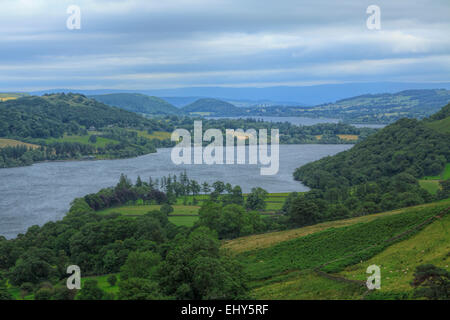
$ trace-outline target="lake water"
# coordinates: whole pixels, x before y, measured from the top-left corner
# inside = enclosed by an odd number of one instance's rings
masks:
[[[249,192],[252,187],[262,187],[270,192],[307,191],[307,187],[294,180],[292,174],[297,167],[312,161],[349,149],[353,145],[280,145],[280,168],[278,174],[271,176],[260,176],[259,165],[176,165],[172,163],[170,155],[172,149],[159,149],[157,153],[151,154],[129,159],[92,161],[49,162],[36,164],[26,167],[0,169],[0,234],[8,238],[14,237],[19,233],[24,233],[28,227],[60,219],[64,216],[74,198],[98,191],[103,188],[115,185],[122,172],[134,181],[139,174],[146,181],[149,177],[158,178],[172,174],[178,174],[186,170],[189,177],[198,181],[211,183],[218,180],[241,186],[244,192]]]

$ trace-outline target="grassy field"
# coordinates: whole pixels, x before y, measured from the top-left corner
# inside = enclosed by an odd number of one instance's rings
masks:
[[[434,195],[436,195],[438,191],[440,188],[439,180],[419,180],[419,184],[422,188],[426,190],[430,193]]]
[[[436,130],[442,133],[450,133],[450,117],[448,117],[441,120],[434,121],[426,124],[428,126],[435,130]]]
[[[199,195],[195,197],[198,202],[198,205],[193,205],[193,196],[191,195],[186,197],[186,205],[184,205],[185,197],[179,197],[176,202],[176,204],[172,206],[174,210],[169,216],[169,221],[179,226],[186,226],[191,227],[198,219],[198,212],[203,201],[209,199],[209,195]],[[113,213],[118,213],[125,216],[133,217],[145,214],[154,210],[160,210],[161,206],[159,205],[124,205],[126,206],[115,207],[97,211],[97,213],[103,215]],[[269,194],[266,200],[267,204],[267,208],[263,213],[272,213],[281,209],[285,199],[289,193],[272,193],[274,194]],[[244,195],[245,200],[247,195]]]
[[[341,139],[343,140],[352,141],[358,140],[358,135],[344,134],[338,134],[337,136]]]
[[[181,226],[192,227],[194,224],[199,218],[198,216],[169,216],[169,221],[178,226]]]
[[[104,147],[108,144],[115,144],[119,143],[118,141],[111,139],[102,137],[97,135],[97,139],[96,143],[93,143],[89,142],[89,139],[92,134],[88,134],[88,135],[81,136],[77,135],[64,135],[64,137],[60,138],[51,138],[45,139],[46,144],[47,143],[60,142],[71,142],[85,144],[93,145],[97,147]]]
[[[251,292],[251,298],[259,300],[327,300],[360,299],[364,292],[364,288],[353,284],[339,282],[322,277],[311,271],[294,271],[278,277],[258,283],[258,287],[254,288]]]
[[[154,131],[154,132],[150,134],[146,131],[142,130],[130,130],[136,132],[138,132],[137,133],[139,137],[143,137],[151,140],[153,139],[162,140],[166,140],[171,138],[171,134],[170,132],[158,131]]]
[[[99,211],[96,213],[104,215],[104,214],[117,213],[127,216],[135,216],[142,215],[155,210],[160,210],[161,206],[159,205],[133,205],[129,206],[125,206],[109,208],[104,210]],[[197,215],[200,207],[198,206],[173,205],[174,211],[169,215]]]
[[[33,144],[27,143],[16,140],[3,138],[0,138],[0,148],[12,146],[23,145],[33,148],[37,148],[40,146]]]
[[[429,225],[417,234],[406,240],[395,244],[365,262],[347,268],[339,274],[351,279],[364,280],[368,277],[365,272],[368,265],[377,264],[381,269],[381,293],[388,292],[400,292],[411,291],[412,287],[410,286],[415,268],[419,265],[430,263],[442,268],[449,270],[450,260],[450,214]]]
[[[369,264],[380,264],[384,266],[383,258],[385,254],[392,259],[392,263],[402,264],[407,260],[419,264],[429,262],[448,268],[450,244],[448,230],[448,216],[429,225],[411,237],[392,244],[384,241],[407,230],[450,206],[450,198],[439,202],[357,218],[320,224],[299,229],[246,237],[224,242],[223,247],[232,250],[242,262],[251,279],[250,285],[252,298],[261,299],[362,299],[362,287],[355,284],[342,283],[322,277],[314,272],[313,268],[330,261],[337,260],[325,268],[329,270],[344,270],[339,275],[349,275],[349,279],[362,280],[367,279],[366,269]],[[388,283],[387,290],[391,290],[395,285],[395,279]],[[405,260],[396,252],[404,250]],[[406,278],[403,282],[406,289],[410,279]]]
[[[287,241],[332,228],[339,228],[356,224],[357,223],[366,223],[378,218],[402,213],[408,210],[412,210],[436,206],[436,203],[431,203],[407,208],[404,208],[376,214],[369,215],[348,219],[326,222],[306,227],[282,231],[248,236],[225,241],[223,243],[223,248],[231,250],[231,252],[238,253],[266,248],[267,248],[281,242]],[[438,202],[444,205],[450,205],[450,199],[449,199]]]

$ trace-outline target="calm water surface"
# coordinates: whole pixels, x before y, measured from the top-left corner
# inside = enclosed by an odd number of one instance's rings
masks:
[[[19,233],[24,233],[29,226],[36,225],[41,225],[49,221],[61,219],[67,211],[73,199],[116,184],[122,172],[134,181],[139,174],[146,181],[150,176],[156,178],[182,172],[186,169],[189,177],[200,182],[206,181],[210,183],[219,180],[241,186],[244,192],[249,192],[252,187],[260,186],[271,192],[306,191],[307,187],[294,180],[292,174],[295,168],[312,161],[349,149],[353,145],[280,145],[280,168],[278,174],[273,176],[261,176],[259,165],[174,165],[170,157],[171,149],[159,149],[157,153],[142,156],[130,159],[91,161],[53,162],[40,163],[26,167],[0,169],[0,234],[8,238],[14,237]]]

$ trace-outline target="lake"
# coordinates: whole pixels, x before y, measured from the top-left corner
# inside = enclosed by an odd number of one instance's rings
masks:
[[[293,178],[292,173],[298,167],[312,161],[349,149],[353,145],[313,145],[280,145],[280,168],[278,174],[271,176],[260,176],[259,165],[176,165],[172,163],[170,155],[172,149],[159,149],[157,153],[151,154],[129,159],[88,161],[47,162],[35,164],[27,167],[0,169],[0,235],[10,238],[25,232],[27,228],[33,225],[41,225],[49,221],[54,221],[62,218],[68,210],[72,199],[96,192],[102,188],[113,186],[117,183],[121,173],[125,174],[134,181],[139,174],[143,180],[147,181],[149,177],[158,178],[172,174],[178,174],[186,170],[189,177],[198,181],[211,183],[218,180],[241,186],[244,192],[249,192],[252,187],[262,187],[270,192],[305,191],[309,189]]]

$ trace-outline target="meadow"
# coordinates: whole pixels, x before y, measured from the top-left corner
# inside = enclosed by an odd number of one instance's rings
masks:
[[[197,204],[195,205],[194,196],[190,195],[185,197],[178,197],[175,204],[171,206],[175,210],[169,214],[169,221],[178,226],[193,226],[198,219],[198,212],[202,203],[208,199],[209,199],[209,195],[202,194],[195,196]],[[125,216],[132,217],[143,215],[154,210],[160,210],[161,206],[153,204],[138,204],[136,203],[97,211],[98,214],[103,215],[114,213],[118,213]],[[267,205],[266,210],[262,211],[261,214],[273,214],[282,209],[284,201],[288,194],[289,193],[270,193],[266,199],[266,203]],[[244,199],[245,201],[248,195],[244,194]]]
[[[33,148],[37,148],[40,146],[33,144],[27,143],[17,140],[12,139],[0,138],[0,148],[6,147],[19,146],[25,146]]]

